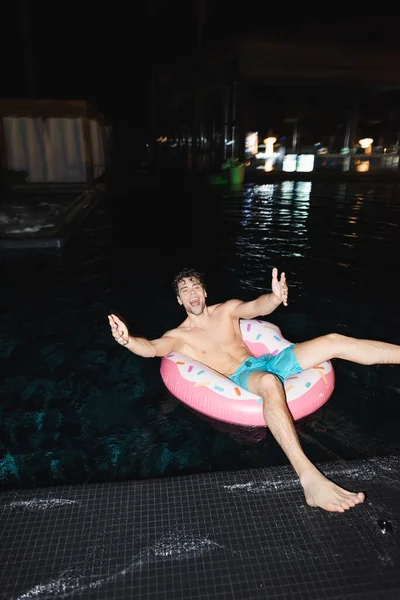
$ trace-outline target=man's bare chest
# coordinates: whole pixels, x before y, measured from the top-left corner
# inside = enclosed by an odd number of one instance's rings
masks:
[[[196,327],[184,332],[183,339],[186,345],[190,346],[196,353],[203,354],[207,352],[214,352],[219,350],[225,346],[235,343],[236,335],[235,329],[230,321],[222,320],[216,320],[210,322],[209,326],[205,329]]]

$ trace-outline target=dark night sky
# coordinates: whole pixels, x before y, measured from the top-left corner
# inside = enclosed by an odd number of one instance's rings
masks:
[[[117,2],[99,3],[71,0],[63,5],[56,2],[34,2],[30,0],[19,0],[9,8],[8,26],[2,39],[8,68],[3,71],[1,96],[18,97],[29,95],[24,57],[24,42],[27,38],[21,33],[22,15],[28,16],[31,50],[28,55],[32,60],[32,67],[35,72],[38,96],[88,99],[104,110],[121,117],[133,112],[132,107],[137,106],[136,114],[146,106],[148,74],[153,64],[173,60],[178,56],[189,53],[196,44],[196,0],[191,0],[149,0],[141,4]],[[296,14],[288,15],[288,9],[275,12],[263,2],[241,3],[239,10],[233,8],[234,3],[208,0],[207,19],[204,31],[209,39],[220,39],[236,33],[255,31],[283,39],[302,37],[314,39],[327,38],[355,43],[362,41],[374,46],[398,47],[397,17],[352,17],[345,19],[337,14],[310,16]]]

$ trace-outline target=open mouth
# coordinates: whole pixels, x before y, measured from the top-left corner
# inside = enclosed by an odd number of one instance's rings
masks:
[[[190,302],[189,302],[191,306],[196,307],[194,306],[199,306],[200,304],[200,300],[197,298],[193,298],[195,299],[190,300]]]

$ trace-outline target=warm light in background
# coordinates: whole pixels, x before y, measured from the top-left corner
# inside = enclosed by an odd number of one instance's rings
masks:
[[[246,152],[254,155],[258,153],[258,132],[251,132],[253,133],[248,133],[246,137]]]
[[[370,162],[369,160],[363,160],[365,161],[360,161],[356,166],[356,171],[359,172],[369,172]]]
[[[371,154],[372,150],[372,145],[374,140],[371,138],[364,138],[359,140],[359,143],[362,148],[365,149],[365,154]]]
[[[277,139],[276,137],[268,137],[263,140],[263,142],[265,145],[265,154],[271,156],[274,154],[274,150],[273,146]]]
[[[274,162],[272,158],[273,155],[274,157],[274,143],[278,140],[276,139],[278,138],[270,136],[272,137],[265,138],[263,141],[265,148],[264,156],[266,156],[266,162],[265,160],[264,170],[265,172],[269,172],[273,170]]]
[[[265,172],[269,172],[273,170],[273,162],[272,158],[267,158],[265,162],[264,169]]]

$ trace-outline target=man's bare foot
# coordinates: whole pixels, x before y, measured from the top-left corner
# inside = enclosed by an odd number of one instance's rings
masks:
[[[365,501],[365,496],[362,492],[356,493],[350,492],[340,487],[328,479],[315,468],[302,477],[301,482],[304,491],[307,504],[312,507],[318,507],[331,512],[344,512]]]

